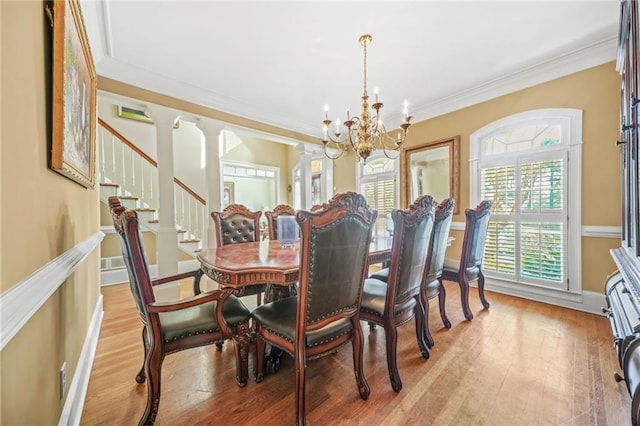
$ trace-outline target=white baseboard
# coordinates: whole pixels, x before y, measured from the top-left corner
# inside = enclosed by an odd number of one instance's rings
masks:
[[[571,293],[550,289],[535,287],[527,287],[520,285],[509,285],[487,278],[485,279],[485,290],[550,304],[599,315],[603,315],[602,308],[607,306],[604,293],[598,293],[584,290],[580,293]]]
[[[103,297],[101,294],[95,307],[84,342],[74,375],[71,383],[59,421],[59,426],[76,426],[80,424],[85,399],[97,346],[103,317],[104,313],[103,308]]]

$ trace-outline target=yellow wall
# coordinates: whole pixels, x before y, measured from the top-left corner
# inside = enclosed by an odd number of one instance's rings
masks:
[[[621,203],[619,151],[613,142],[618,138],[619,126],[619,96],[620,76],[615,70],[615,64],[611,62],[465,108],[415,124],[410,129],[410,133],[404,148],[453,136],[460,135],[460,213],[454,216],[454,221],[464,222],[464,209],[469,207],[469,138],[471,134],[489,123],[510,115],[534,109],[549,108],[575,108],[583,110],[582,183],[582,226],[620,226],[620,209]],[[620,245],[620,239],[583,238],[583,249],[582,286],[584,290],[603,292],[604,278],[614,270],[615,266],[607,249]],[[453,244],[447,257],[459,256],[463,232],[452,230],[452,234],[460,244]]]
[[[88,190],[48,168],[48,156],[51,134],[50,27],[45,18],[43,2],[22,1],[4,2],[0,3],[0,28],[2,75],[1,117],[0,162],[0,212],[2,233],[0,237],[0,290],[4,291],[26,278],[41,267],[99,230],[98,191]],[[64,402],[58,396],[58,372],[63,362],[67,361],[67,389],[72,380],[90,320],[99,297],[99,251],[95,250],[37,312],[11,342],[0,352],[2,377],[1,392],[1,424],[57,424]]]
[[[47,168],[51,133],[50,28],[45,19],[42,2],[4,2],[0,3],[1,74],[0,205],[0,290],[4,292],[45,264],[99,230],[99,197],[97,191],[86,189]],[[602,226],[618,226],[620,200],[618,151],[612,144],[617,139],[619,78],[612,63],[603,65],[416,124],[412,127],[407,146],[461,134],[461,207],[467,207],[469,198],[469,135],[486,124],[511,114],[537,108],[563,107],[578,108],[584,110],[583,181],[583,225]],[[95,251],[29,321],[21,331],[0,353],[2,424],[57,424],[64,401],[58,398],[58,372],[63,360],[68,364],[68,384],[72,381],[92,313],[99,297],[99,252]],[[601,293],[604,277],[615,268],[607,250],[620,244],[618,239],[583,238],[583,289]],[[316,141],[307,136],[219,113],[178,100],[172,100],[174,107],[194,114],[215,118],[304,141]],[[355,189],[355,170],[353,157],[345,157],[335,162],[334,183],[337,192]],[[167,104],[166,97],[103,79],[99,83],[102,89],[159,104]],[[461,232],[453,232],[458,239],[451,249],[459,247]],[[453,219],[463,221],[461,213]]]

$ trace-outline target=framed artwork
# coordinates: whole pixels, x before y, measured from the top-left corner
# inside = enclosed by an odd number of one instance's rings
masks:
[[[95,182],[96,96],[96,76],[88,41],[78,0],[54,1],[53,12],[53,134],[50,168],[88,188],[94,188]]]
[[[235,198],[234,193],[234,183],[232,182],[224,182],[223,187],[223,193],[222,206],[223,208],[235,202],[234,199]]]
[[[138,110],[133,108],[117,105],[117,113],[119,117],[140,121],[148,123],[153,124],[153,119],[143,110]]]

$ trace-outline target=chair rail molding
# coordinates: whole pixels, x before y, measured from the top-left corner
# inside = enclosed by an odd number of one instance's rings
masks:
[[[582,237],[612,238],[621,239],[622,237],[622,228],[619,226],[582,226]]]
[[[95,248],[99,246],[105,234],[99,231],[51,261],[22,281],[0,294],[0,351],[4,348],[26,323],[86,258]]]

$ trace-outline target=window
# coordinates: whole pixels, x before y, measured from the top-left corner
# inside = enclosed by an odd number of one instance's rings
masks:
[[[387,235],[387,217],[398,204],[397,199],[398,190],[397,186],[398,164],[398,159],[389,159],[381,153],[379,154],[374,152],[367,160],[366,164],[359,162],[357,166],[358,186],[370,207],[378,212],[378,215],[374,229],[374,235]]]
[[[490,199],[493,205],[487,236],[483,266],[486,276],[513,284],[576,292],[580,291],[580,258],[581,254],[580,213],[581,111],[571,109],[534,110],[505,118],[488,125],[471,135],[471,204],[476,205],[481,199]]]

